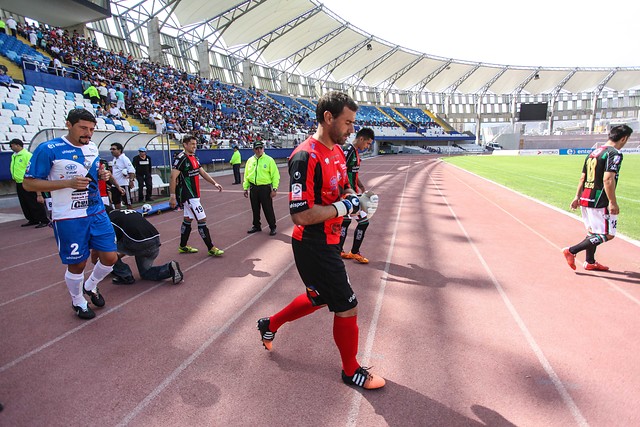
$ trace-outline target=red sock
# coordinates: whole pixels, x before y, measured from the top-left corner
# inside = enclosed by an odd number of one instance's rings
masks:
[[[295,298],[293,301],[279,312],[270,317],[269,329],[273,332],[276,332],[284,323],[293,321],[312,313],[324,306],[313,306],[306,293],[304,293]]]
[[[339,350],[341,356],[343,369],[347,376],[352,376],[360,365],[357,361],[356,357],[358,349],[358,339],[359,331],[357,321],[357,316],[347,317],[342,317],[334,316],[333,332],[334,340]]]

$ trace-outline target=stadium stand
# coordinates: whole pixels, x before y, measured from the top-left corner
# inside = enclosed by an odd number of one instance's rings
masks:
[[[287,140],[293,145],[315,129],[315,103],[309,100],[244,88],[198,77],[172,67],[135,59],[130,55],[100,49],[95,40],[87,40],[74,33],[57,28],[40,28],[21,23],[17,32],[24,37],[28,32],[38,30],[42,46],[50,57],[59,58],[72,69],[85,76],[81,88],[86,89],[92,84],[101,92],[100,105],[91,102],[80,93],[40,86],[18,84],[7,90],[0,91],[2,104],[1,123],[20,126],[0,133],[0,143],[5,142],[10,134],[28,138],[47,127],[63,127],[65,114],[71,108],[83,107],[91,111],[98,117],[97,130],[135,132],[145,125],[152,131],[168,134],[177,140],[185,133],[197,135],[203,148],[236,145],[249,148],[255,140],[266,139],[267,145],[277,147],[270,139]],[[424,136],[437,137],[445,134],[431,118],[419,109],[405,108],[400,112],[391,108],[362,105],[357,115],[357,127],[374,126],[377,135],[398,138],[404,137],[417,138]],[[56,72],[44,64],[48,58],[18,40],[11,40],[10,46],[15,48],[23,57],[18,62],[26,59],[48,73]],[[105,115],[110,103],[115,103],[114,94],[121,90],[126,100],[123,112],[138,121],[134,125],[117,117],[112,118]]]

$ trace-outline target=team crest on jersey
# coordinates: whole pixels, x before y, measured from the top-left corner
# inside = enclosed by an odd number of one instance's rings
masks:
[[[338,185],[339,173],[338,176],[331,177],[330,182],[330,188],[332,191],[337,189],[338,187]]]
[[[301,200],[302,198],[302,185],[299,183],[293,183],[291,187],[291,199],[294,200]]]
[[[78,158],[78,156],[77,155],[73,155],[72,158],[73,160],[77,160]]]

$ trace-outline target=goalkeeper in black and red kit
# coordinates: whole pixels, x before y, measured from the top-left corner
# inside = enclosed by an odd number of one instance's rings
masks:
[[[293,151],[289,161],[290,189],[289,200],[290,215],[295,225],[292,236],[292,245],[296,267],[307,290],[276,314],[258,320],[258,326],[263,344],[267,350],[271,350],[275,333],[284,323],[296,320],[326,306],[334,313],[333,336],[342,358],[342,379],[347,384],[367,389],[376,389],[385,386],[385,380],[359,364],[356,358],[358,348],[357,299],[351,287],[340,252],[340,235],[343,216],[357,214],[359,210],[367,208],[350,188],[342,146],[353,131],[358,105],[347,95],[340,92],[329,92],[319,100],[316,110],[316,117],[319,125],[315,133]]]

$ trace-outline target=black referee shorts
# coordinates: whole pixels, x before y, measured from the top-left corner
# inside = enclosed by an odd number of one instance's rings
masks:
[[[296,267],[305,286],[306,291],[314,306],[327,305],[331,312],[344,312],[356,307],[358,303],[354,292],[351,287],[344,263],[340,255],[339,245],[313,244],[292,239],[292,245]]]

